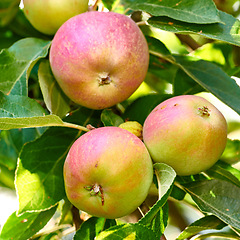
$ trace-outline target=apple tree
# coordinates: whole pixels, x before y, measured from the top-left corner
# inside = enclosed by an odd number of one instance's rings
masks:
[[[0,7],[0,189],[9,189],[17,198],[18,206],[0,227],[0,240],[19,240],[36,239],[41,240],[72,239],[76,240],[105,239],[181,240],[188,239],[240,239],[240,52],[240,1],[186,0],[103,0],[89,1],[87,10],[86,1],[38,1],[2,0]],[[196,108],[198,118],[201,114],[209,124],[199,121],[194,114],[182,110],[151,118],[156,109],[167,110],[166,102],[181,96],[187,100],[195,96],[201,97],[203,104]],[[7,209],[9,204],[0,198],[1,205]],[[214,113],[222,119],[211,118]],[[118,135],[113,134],[109,129],[115,129]],[[171,136],[168,123],[172,123]],[[105,17],[113,15],[114,21]],[[52,23],[55,30],[48,30]],[[194,167],[201,170],[191,172]],[[107,98],[108,104],[101,105]],[[95,139],[85,140],[92,135]],[[189,101],[185,109],[192,105]],[[168,142],[163,142],[166,135]],[[80,5],[70,5],[76,2]]]

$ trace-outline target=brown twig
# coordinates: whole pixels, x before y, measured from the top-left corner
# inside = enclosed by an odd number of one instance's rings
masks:
[[[191,36],[182,34],[175,34],[181,42],[183,44],[188,46],[191,50],[195,50],[199,48],[200,47],[202,46],[194,40]]]
[[[73,220],[75,227],[76,231],[78,230],[82,222],[81,217],[80,219],[79,209],[78,209],[74,206],[72,206],[71,210],[73,218]]]
[[[100,1],[96,0],[94,4],[89,7],[88,11],[96,11],[98,6],[98,2]]]
[[[162,236],[161,235],[160,240],[167,240],[167,239],[163,233]]]

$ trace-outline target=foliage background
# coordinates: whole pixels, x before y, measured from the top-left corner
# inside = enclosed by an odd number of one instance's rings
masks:
[[[48,59],[48,52],[51,44],[52,36],[43,35],[33,28],[24,16],[19,6],[20,0],[2,0],[0,5],[0,88],[0,176],[1,190],[16,192],[18,200],[18,205],[1,229],[0,239],[67,239],[71,239],[74,233],[74,239],[110,239],[122,239],[128,237],[132,239],[191,239],[205,239],[209,237],[231,239],[240,239],[240,140],[240,89],[239,84],[240,66],[240,23],[238,19],[240,11],[239,1],[209,0],[196,1],[176,0],[163,1],[153,0],[144,1],[124,0],[120,1],[108,0],[99,1],[92,8],[103,8],[129,15],[136,21],[145,35],[149,45],[150,61],[148,74],[143,84],[128,100],[109,109],[96,111],[77,106],[66,97],[57,84],[51,72]],[[117,126],[126,120],[133,120],[143,124],[146,117],[157,104],[170,97],[184,94],[198,94],[205,97],[214,103],[227,118],[229,131],[227,147],[219,162],[206,172],[194,176],[184,177],[176,176],[175,171],[165,164],[155,164],[155,183],[158,187],[153,186],[146,201],[141,207],[144,217],[138,211],[117,221],[87,216],[83,213],[79,216],[66,198],[62,174],[62,167],[67,153],[73,141],[83,133],[81,126],[92,125],[96,127],[113,125]],[[37,232],[48,223],[41,233]],[[7,203],[2,203],[2,208],[6,208]],[[75,234],[75,225],[80,228]]]

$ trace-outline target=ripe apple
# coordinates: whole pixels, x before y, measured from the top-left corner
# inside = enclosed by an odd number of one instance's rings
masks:
[[[227,124],[225,118],[218,109],[205,99],[201,97],[192,95],[183,95],[168,99],[160,104],[149,114],[144,123],[143,128],[143,140],[149,151],[152,158],[155,162],[163,162],[173,167],[178,175],[187,175],[196,174],[209,168],[216,163],[223,152],[225,148],[227,139]]]
[[[23,0],[24,6],[23,10],[26,17],[33,26],[35,28],[39,31],[45,34],[51,35],[55,34],[58,28],[67,20],[72,17],[76,15],[84,12],[88,10],[88,0]]]
[[[127,99],[139,86],[143,81],[147,72],[149,61],[149,55],[147,42],[143,34],[135,22],[125,15],[113,12],[101,12],[93,11],[80,14],[70,19],[61,26],[54,37],[50,51],[50,64],[54,75],[60,86],[68,97],[76,103],[89,108],[96,109],[101,109],[109,107]]]
[[[144,144],[138,137],[126,130],[118,127],[101,127],[86,133],[76,140],[70,149],[64,165],[64,175],[65,187],[67,196],[71,203],[81,210],[98,217],[103,217],[111,219],[118,218],[129,214],[135,210],[146,198],[152,182],[153,172],[152,160]]]

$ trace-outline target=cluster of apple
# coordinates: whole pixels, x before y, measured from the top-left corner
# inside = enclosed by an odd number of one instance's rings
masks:
[[[144,201],[147,196],[152,183],[153,173],[153,167],[152,162],[160,162],[165,163],[173,167],[177,174],[183,176],[196,174],[209,168],[216,163],[224,150],[227,138],[227,124],[225,119],[219,110],[204,98],[192,95],[184,95],[171,98],[161,103],[149,114],[144,123],[142,131],[143,135],[143,141],[133,133],[125,129],[118,127],[102,127],[94,129],[84,134],[72,145],[65,162],[64,169],[64,173],[66,192],[69,199],[76,207],[93,215],[108,218],[117,218],[128,214],[132,212]]]
[[[143,141],[131,132],[119,127],[102,127],[94,129],[84,134],[74,142],[68,153],[64,166],[64,177],[66,193],[71,203],[81,210],[93,215],[108,218],[118,218],[133,212],[147,197],[153,178],[153,162],[163,162],[173,167],[178,175],[187,175],[196,174],[209,168],[219,159],[225,147],[227,138],[227,124],[224,117],[217,108],[203,98],[191,95],[172,97],[158,105],[145,120],[142,131]],[[122,14],[111,12],[87,11],[83,6],[84,12],[71,17],[53,30],[44,31],[48,34],[55,34],[52,43],[49,56],[52,71],[61,88],[72,101],[83,106],[94,109],[102,109],[110,107],[127,99],[139,86],[143,81],[148,70],[149,58],[148,44],[143,34],[135,22],[130,18]],[[42,1],[25,0],[25,12],[30,21],[34,3]],[[73,1],[81,4],[85,1]],[[56,3],[55,7],[61,5]]]

